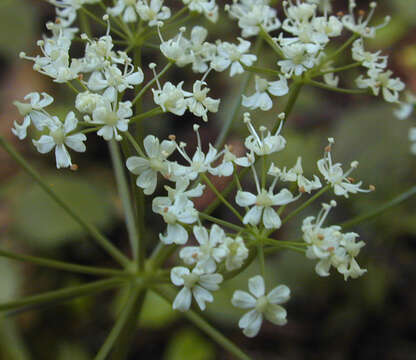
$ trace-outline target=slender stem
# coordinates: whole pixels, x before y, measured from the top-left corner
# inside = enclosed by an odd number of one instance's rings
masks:
[[[116,321],[114,326],[110,332],[104,343],[95,357],[94,360],[103,360],[107,359],[107,358],[129,319],[129,318],[134,317],[134,319],[137,323],[137,318],[132,312],[136,301],[140,293],[140,288],[134,287],[130,289],[126,302],[123,305],[122,310],[119,316]]]
[[[107,27],[107,23],[88,10],[84,7],[82,7],[79,9],[85,13],[85,14],[98,23],[105,27]],[[116,34],[123,39],[127,40],[127,39],[126,35],[116,29],[113,28],[115,27],[111,27],[110,31]]]
[[[269,75],[273,76],[277,76],[281,75],[281,72],[274,70],[266,68],[259,67],[253,66],[246,66],[243,64],[242,64],[245,70],[249,71],[250,72],[261,74]]]
[[[158,74],[143,87],[133,100],[132,102],[133,106],[155,82],[168,71],[173,64],[173,62],[169,62],[162,70],[159,74]]]
[[[218,149],[223,147],[225,143],[228,134],[230,130],[233,123],[237,117],[241,104],[242,99],[242,95],[246,90],[248,86],[250,80],[252,76],[252,73],[245,74],[239,91],[236,95],[234,104],[231,111],[227,115],[224,122],[222,122],[222,126],[221,131],[215,142],[215,147]],[[259,54],[262,43],[261,38],[258,38],[255,45],[255,54]]]
[[[141,240],[135,219],[134,210],[132,205],[132,201],[127,180],[125,173],[125,168],[121,156],[118,144],[113,139],[109,143],[109,148],[115,174],[118,191],[121,199],[124,211],[130,245],[133,255],[134,260],[137,261],[139,257],[139,243]]]
[[[317,81],[311,80],[307,80],[306,83],[311,85],[317,87],[331,91],[342,93],[351,94],[363,94],[368,93],[368,90],[350,89],[340,88],[331,86]]]
[[[74,91],[74,93],[78,94],[79,92],[79,90],[74,87],[70,81],[67,81],[66,83],[70,89]]]
[[[229,203],[217,189],[215,186],[209,179],[205,174],[201,174],[201,177],[204,181],[216,195],[234,214],[242,223],[243,219],[243,218],[239,212]]]
[[[191,310],[187,310],[183,315],[186,317],[215,341],[225,349],[232,354],[238,359],[243,360],[250,360],[251,358],[247,355],[236,345],[224,336],[197,313]],[[153,291],[161,297],[167,301],[171,303],[176,295],[174,295],[175,291],[171,288],[163,287],[154,287]]]
[[[129,123],[137,122],[140,120],[152,117],[163,113],[163,111],[160,107],[156,107],[144,113],[137,115],[133,117],[129,120]]]
[[[289,117],[298,98],[303,85],[303,81],[295,80],[292,85],[289,92],[289,98],[283,111],[285,115],[285,117],[284,121],[286,121]],[[275,125],[272,131],[272,133],[274,133],[278,130],[280,123],[279,119]]]
[[[85,33],[86,33],[89,38],[92,38],[92,34],[90,24],[87,19],[86,16],[85,12],[81,12],[83,11],[79,12],[79,19],[81,27],[81,31]]]
[[[150,257],[146,265],[146,268],[155,269],[156,269],[162,266],[166,259],[172,255],[178,248],[178,245],[174,244],[166,245],[160,242],[156,247]]]
[[[327,57],[321,66],[321,67],[329,62],[335,58],[339,55],[355,41],[359,36],[358,34],[354,33],[348,40],[333,53]]]
[[[286,246],[273,247],[269,247],[266,249],[265,250],[265,254],[267,255],[272,254],[276,252],[283,250],[281,249],[286,249],[294,251],[300,253],[305,254],[305,249],[295,247],[295,246],[286,245]]]
[[[116,287],[126,280],[119,278],[109,278],[111,279],[102,280],[78,286],[70,287],[58,290],[46,292],[42,294],[20,298],[19,300],[4,303],[0,304],[0,311],[12,310],[29,306],[38,305],[51,302],[59,302],[68,300],[74,298],[88,295],[108,289]]]
[[[261,26],[259,27],[261,27],[260,34],[260,35],[269,45],[279,57],[284,57],[282,51],[267,31]]]
[[[282,225],[284,224],[296,215],[298,214],[306,208],[322,195],[332,187],[328,185],[324,187],[321,190],[311,197],[300,206],[285,217],[282,221]]]
[[[74,211],[72,207],[48,186],[41,177],[15,149],[12,145],[7,142],[4,138],[0,136],[0,146],[4,148],[15,161],[37,182],[46,193],[82,227],[87,231],[98,244],[122,266],[129,266],[130,263],[127,257],[123,254],[93,225],[87,222]]]
[[[336,68],[334,68],[330,70],[323,71],[315,74],[312,74],[312,77],[317,77],[330,73],[335,73],[339,72],[344,71],[358,67],[362,65],[361,62],[358,62],[344,66]]]
[[[256,257],[257,255],[257,247],[251,249],[248,257],[245,261],[242,267],[232,271],[227,272],[223,274],[224,281],[231,279],[235,277],[241,273],[249,266],[250,266]]]
[[[212,222],[229,228],[238,232],[246,231],[246,229],[237,225],[231,223],[217,218],[206,214],[202,212],[200,212],[199,215],[202,219],[207,220]]]
[[[147,291],[142,289],[136,299],[130,312],[130,316],[128,316],[129,320],[125,324],[119,337],[114,347],[111,359],[114,360],[126,360],[131,346],[132,341],[135,335],[137,327],[137,323],[146,295]]]
[[[31,263],[37,265],[65,271],[94,275],[111,276],[131,276],[124,272],[119,270],[96,267],[90,266],[86,266],[44,258],[27,255],[19,254],[0,249],[0,257],[4,257],[18,261]]]
[[[390,201],[383,205],[366,214],[358,216],[340,225],[344,229],[346,229],[356,225],[362,222],[370,220],[398,205],[412,197],[416,195],[416,186],[414,186],[405,192],[399,195]]]
[[[208,207],[204,209],[204,213],[206,214],[210,214],[215,211],[215,210],[221,203],[221,201],[218,197],[216,200],[211,203]],[[228,195],[233,189],[237,184],[235,176],[233,180],[222,192],[223,196],[228,196]],[[245,176],[248,172],[250,168],[248,167],[240,171],[239,175],[241,178]]]
[[[138,154],[142,157],[146,157],[144,153],[140,147],[131,134],[127,131],[122,134],[129,140],[129,141],[132,145]]]
[[[259,262],[260,270],[260,272],[264,279],[265,279],[265,273],[266,275],[265,268],[265,263],[264,252],[264,248],[262,243],[260,243],[257,247],[258,251],[257,253]]]

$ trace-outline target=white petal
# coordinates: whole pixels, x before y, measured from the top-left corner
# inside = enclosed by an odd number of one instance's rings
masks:
[[[265,318],[269,321],[276,325],[277,325],[281,326],[286,324],[287,322],[287,318],[286,320],[287,313],[285,309],[279,305],[273,304],[269,304],[264,314]]]
[[[126,165],[129,171],[136,175],[140,174],[148,168],[149,168],[149,164],[148,160],[140,157],[134,156],[127,158]]]
[[[211,293],[205,289],[197,285],[192,290],[193,295],[201,310],[205,310],[206,307],[205,302],[211,302],[213,301],[213,297]]]
[[[65,146],[61,144],[62,145],[57,145],[55,148],[56,164],[57,168],[64,168],[68,167],[72,165],[70,156]]]
[[[265,228],[270,229],[277,229],[281,227],[281,220],[279,216],[274,209],[270,207],[266,207],[263,214],[263,221]]]
[[[185,287],[177,294],[177,295],[173,303],[173,309],[181,311],[185,311],[189,310],[191,303],[192,297],[191,290]]]
[[[254,205],[256,201],[256,196],[253,194],[249,192],[243,191],[238,191],[235,199],[237,204],[242,207]]]
[[[202,226],[194,226],[193,231],[195,237],[199,244],[202,245],[208,243],[208,232],[206,228]]]
[[[231,301],[233,306],[234,306],[245,309],[252,308],[254,308],[256,304],[256,300],[253,296],[246,292],[240,290],[236,290],[234,293]]]
[[[263,277],[260,274],[249,279],[248,284],[249,289],[252,294],[258,298],[265,295],[265,286]]]
[[[190,273],[189,269],[185,267],[178,266],[173,268],[172,269],[170,275],[171,280],[173,284],[177,286],[181,286],[184,284],[183,275],[187,275]]]
[[[290,296],[290,290],[287,286],[283,285],[280,285],[271,290],[267,296],[268,301],[273,304],[281,304],[289,300]]]

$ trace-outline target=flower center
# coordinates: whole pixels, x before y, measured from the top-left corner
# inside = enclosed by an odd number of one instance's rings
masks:
[[[256,311],[260,313],[264,313],[267,309],[268,305],[268,301],[266,296],[262,296],[257,299],[255,307]]]
[[[107,113],[105,118],[104,120],[107,125],[112,126],[116,126],[119,119],[116,112],[112,111],[111,111]]]
[[[257,78],[257,83],[256,83],[258,91],[259,92],[264,92],[268,89],[268,85],[269,85],[267,80],[259,78]]]
[[[195,274],[191,273],[190,274],[184,275],[183,274],[184,286],[188,288],[192,288],[199,280],[199,276]]]
[[[266,191],[267,190],[262,189],[261,193],[257,196],[256,201],[256,205],[259,206],[269,207],[273,205],[273,202]]]
[[[60,145],[64,143],[65,138],[65,134],[63,128],[62,129],[61,127],[56,130],[52,132],[51,132],[50,136],[51,135],[54,141],[57,145]]]

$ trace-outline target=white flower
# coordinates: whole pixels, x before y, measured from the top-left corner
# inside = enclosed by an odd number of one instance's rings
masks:
[[[312,44],[304,44],[297,42],[282,45],[282,52],[285,59],[277,62],[277,63],[281,68],[282,73],[288,78],[292,77],[292,75],[300,76],[304,72],[314,67],[316,63],[317,58],[317,54],[319,50],[319,46]]]
[[[180,195],[173,201],[168,197],[157,197],[153,199],[152,206],[153,212],[160,214],[165,222],[167,223],[167,230],[166,235],[159,234],[160,240],[165,244],[171,244],[173,243],[182,245],[186,243],[188,239],[188,234],[184,227],[179,223],[191,224],[197,221],[198,217],[198,213],[194,207],[193,202],[188,199],[185,195]]]
[[[126,165],[129,171],[136,175],[139,175],[136,181],[137,186],[143,189],[144,194],[151,195],[155,191],[157,183],[157,174],[160,172],[164,178],[171,178],[173,174],[173,163],[166,160],[173,152],[176,146],[175,142],[170,140],[165,140],[160,143],[158,138],[152,135],[147,135],[143,142],[147,158],[135,156],[129,157],[126,162]]]
[[[286,145],[286,141],[280,133],[283,123],[284,114],[280,114],[279,117],[282,120],[281,125],[276,132],[275,135],[271,135],[270,131],[269,131],[263,126],[260,127],[260,136],[259,136],[251,123],[250,113],[244,113],[244,121],[246,124],[250,133],[250,134],[245,140],[245,147],[259,156],[268,155],[283,150]]]
[[[205,188],[205,185],[199,183],[194,187],[192,189],[188,189],[190,182],[189,178],[183,177],[178,177],[175,181],[175,189],[174,189],[166,185],[165,184],[165,188],[168,193],[168,197],[173,201],[181,195],[185,195],[188,199],[190,198],[203,196],[202,195]]]
[[[357,86],[360,88],[370,88],[375,96],[379,95],[381,88],[384,99],[388,102],[394,103],[398,103],[399,96],[399,92],[405,89],[405,84],[398,78],[391,78],[393,72],[389,70],[384,72],[373,68],[368,70],[368,78],[363,78],[362,74],[358,79],[356,79]]]
[[[215,0],[183,0],[183,3],[188,6],[191,11],[194,11],[199,13],[204,14],[205,17],[212,22],[217,22],[218,16],[218,7],[216,4]]]
[[[371,185],[369,190],[361,189],[360,187],[363,182],[354,183],[353,179],[349,177],[350,173],[358,166],[358,162],[354,160],[351,164],[351,167],[348,171],[344,173],[340,163],[332,163],[331,148],[334,142],[334,138],[329,138],[329,144],[325,151],[325,155],[323,159],[318,160],[317,165],[319,170],[324,177],[328,184],[332,186],[336,195],[341,196],[349,197],[349,193],[355,194],[358,192],[368,192],[374,190],[374,189]]]
[[[93,72],[88,81],[87,85],[90,90],[94,91],[98,91],[106,89],[109,87],[113,87],[116,91],[120,93],[124,91],[128,88],[133,88],[133,85],[137,85],[143,82],[144,75],[141,69],[137,67],[137,71],[134,71],[134,66],[128,63],[127,62],[123,73],[116,65],[106,66],[102,72],[97,71]]]
[[[170,18],[171,14],[170,10],[167,6],[163,6],[163,0],[151,0],[149,7],[147,0],[139,0],[136,6],[136,9],[142,20],[147,22],[150,27],[156,26],[162,21]]]
[[[186,100],[189,111],[192,112],[195,116],[202,117],[203,121],[208,121],[207,113],[208,111],[216,113],[218,109],[220,101],[219,99],[213,99],[207,96],[210,89],[208,87],[202,88],[202,86],[208,85],[204,81],[196,80],[193,86],[193,90],[192,97],[187,98]]]
[[[255,337],[260,330],[264,317],[269,321],[276,325],[284,326],[287,322],[287,312],[280,304],[287,302],[290,298],[290,289],[284,285],[280,285],[272,289],[266,296],[264,280],[262,276],[258,275],[249,279],[248,284],[250,293],[239,290],[235,291],[231,301],[234,306],[245,309],[252,309],[243,316],[239,322],[239,326],[247,337]]]
[[[394,110],[394,115],[400,120],[404,120],[410,117],[413,112],[415,108],[416,102],[416,96],[410,92],[409,91],[405,93],[405,101],[400,101],[399,104],[398,108]]]
[[[39,152],[43,154],[50,152],[54,147],[55,149],[56,165],[58,169],[68,167],[72,165],[71,159],[66,147],[67,146],[73,150],[79,152],[85,152],[86,148],[83,142],[87,139],[85,135],[81,133],[78,133],[70,135],[76,129],[78,122],[75,116],[74,112],[70,111],[67,115],[64,123],[62,124],[57,117],[53,117],[47,126],[49,129],[49,135],[42,135],[39,140],[33,140],[33,143]]]
[[[182,116],[186,110],[187,106],[187,101],[185,100],[185,96],[189,97],[191,94],[183,90],[182,89],[183,81],[176,86],[169,82],[165,83],[162,89],[156,90],[152,89],[153,94],[154,102],[161,107],[163,111],[167,111],[171,112],[176,115]]]
[[[160,28],[158,26],[158,31],[161,42],[160,49],[163,55],[171,61],[175,62],[176,66],[182,67],[188,64],[192,63],[193,59],[192,54],[188,51],[191,46],[190,41],[185,38],[183,34],[186,29],[182,26],[179,30],[179,33],[174,38],[164,41],[160,32]]]
[[[372,53],[364,50],[363,38],[358,38],[360,39],[355,40],[352,46],[352,58],[356,61],[360,62],[365,67],[369,69],[377,69],[382,70],[387,67],[387,62],[388,56],[380,56],[381,52],[380,50],[375,53]]]
[[[409,140],[414,143],[411,146],[411,153],[414,155],[416,155],[416,127],[413,127],[409,129]]]
[[[223,71],[231,65],[230,72],[230,76],[243,73],[244,69],[242,65],[250,66],[257,60],[257,56],[250,54],[246,54],[250,47],[250,42],[241,38],[237,38],[241,44],[237,45],[225,42],[222,42],[217,45],[217,56],[212,60],[211,65],[212,68],[217,71]]]
[[[191,32],[191,36],[185,53],[189,53],[189,59],[192,64],[192,69],[194,72],[203,73],[208,70],[208,64],[214,57],[216,53],[217,49],[216,45],[205,41],[209,32],[204,28],[200,26],[194,26]],[[182,53],[184,50],[182,47]]]
[[[339,273],[343,274],[346,281],[349,277],[357,278],[367,271],[360,268],[355,259],[358,255],[361,248],[366,245],[363,241],[356,242],[358,234],[352,232],[344,234],[340,232],[341,227],[337,226],[321,227],[331,209],[336,206],[336,202],[332,200],[330,204],[322,204],[322,208],[316,219],[312,216],[305,218],[302,225],[303,239],[309,245],[306,252],[306,256],[311,259],[320,259],[314,268],[318,275],[325,277],[330,275],[329,271],[331,266],[336,267]]]
[[[238,236],[236,238],[226,237],[224,241],[220,246],[220,248],[224,248],[227,254],[225,260],[225,266],[227,271],[235,270],[241,268],[245,260],[247,259],[249,252],[246,246],[242,237]]]
[[[92,113],[92,118],[86,115],[85,119],[92,124],[104,125],[98,130],[97,135],[102,136],[107,142],[113,138],[119,142],[122,138],[118,131],[122,132],[127,131],[128,127],[129,119],[132,115],[132,105],[130,101],[116,103],[116,101],[111,102],[107,97],[103,97],[103,101],[98,104]]]
[[[192,270],[192,273],[188,268],[182,267],[174,267],[171,271],[171,280],[174,285],[183,287],[177,295],[173,303],[173,309],[181,311],[185,311],[189,310],[192,300],[192,294],[201,310],[205,310],[206,306],[206,302],[213,302],[213,297],[210,291],[214,291],[219,289],[219,284],[224,280],[221,274],[213,273],[206,273],[197,267]]]
[[[255,86],[256,92],[252,95],[247,97],[242,94],[242,105],[252,110],[259,108],[264,111],[270,110],[273,104],[271,99],[268,93],[269,93],[275,96],[285,96],[288,92],[288,86],[286,78],[280,75],[280,80],[272,82],[270,82],[256,75],[255,80]]]
[[[369,26],[369,23],[373,17],[377,2],[370,2],[370,10],[367,17],[365,17],[360,13],[357,19],[354,14],[354,10],[356,7],[356,0],[349,0],[349,14],[342,16],[342,22],[344,26],[353,32],[358,34],[363,37],[374,38],[377,30],[387,25],[390,20],[390,17],[386,17],[383,23],[377,26]]]
[[[232,5],[226,5],[225,10],[229,12],[230,17],[238,20],[238,25],[242,30],[242,36],[245,37],[255,36],[259,33],[261,28],[268,32],[270,32],[279,28],[281,24],[277,16],[277,11],[269,6],[267,0],[242,0],[240,1],[234,1]]]
[[[49,122],[50,117],[43,109],[51,104],[54,100],[51,96],[44,92],[41,92],[42,98],[38,92],[33,92],[28,94],[23,98],[26,100],[30,100],[30,103],[24,103],[17,101],[13,103],[17,108],[19,112],[24,118],[23,124],[18,124],[15,120],[14,124],[14,128],[12,130],[13,134],[17,136],[22,141],[27,135],[27,129],[32,122],[38,130],[42,130]]]
[[[302,168],[301,157],[298,157],[297,161],[294,167],[286,171],[286,167],[282,170],[276,168],[273,163],[270,168],[269,173],[271,175],[279,176],[280,179],[284,181],[297,182],[298,188],[300,192],[305,192],[309,193],[313,190],[318,189],[322,187],[321,183],[318,177],[315,174],[313,180],[309,180],[304,177]]]
[[[206,155],[202,149],[202,142],[198,130],[200,125],[194,124],[193,128],[197,136],[198,145],[192,158],[185,152],[186,143],[180,143],[177,149],[182,156],[189,164],[189,166],[177,166],[175,170],[175,176],[180,177],[185,176],[190,180],[194,180],[201,173],[208,172],[216,176],[230,176],[233,172],[234,168],[231,162],[224,162],[216,167],[211,166],[213,163],[222,156],[222,152],[218,152],[216,148],[209,144],[209,150]]]
[[[137,16],[135,8],[136,6],[137,0],[117,0],[115,6],[107,9],[107,13],[111,15],[112,16],[121,16],[124,23],[137,22]]]
[[[84,91],[86,92],[79,93],[76,98],[75,105],[76,109],[81,112],[85,113],[92,114],[95,109],[101,104],[106,101],[103,97],[103,96],[98,94],[89,92],[90,91]]]
[[[218,246],[225,242],[226,236],[224,230],[219,227],[218,225],[214,224],[209,232],[204,226],[194,226],[193,231],[194,235],[200,246],[187,246],[182,249],[179,254],[180,258],[188,265],[193,265],[195,264],[206,272],[211,273],[216,270],[216,264],[219,263],[227,256],[228,252],[226,248]]]
[[[238,190],[236,197],[236,202],[240,207],[252,206],[250,210],[246,214],[243,219],[243,224],[258,225],[262,219],[262,221],[266,229],[277,229],[281,227],[281,219],[272,206],[280,206],[285,205],[296,200],[292,193],[287,189],[283,189],[275,195],[273,192],[274,185],[272,185],[267,192],[265,189],[258,189],[258,194],[256,195],[246,191]]]

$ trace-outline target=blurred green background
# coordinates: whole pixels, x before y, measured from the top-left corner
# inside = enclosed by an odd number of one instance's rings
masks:
[[[288,304],[288,325],[278,327],[265,323],[258,337],[247,340],[236,325],[243,312],[231,307],[230,300],[234,288],[246,289],[248,277],[258,272],[257,264],[233,281],[225,283],[207,312],[209,320],[256,359],[318,359],[322,360],[373,359],[416,360],[416,199],[412,199],[375,220],[353,228],[367,244],[358,260],[369,271],[362,278],[346,282],[334,270],[331,278],[319,278],[314,271],[314,263],[295,253],[281,252],[267,262],[270,284],[283,283],[292,289],[292,298]],[[307,88],[303,92],[285,131],[289,146],[274,159],[278,165],[292,166],[300,154],[307,173],[317,172],[316,165],[329,136],[335,137],[334,155],[336,160],[346,164],[355,159],[361,163],[354,177],[377,187],[376,192],[347,200],[337,199],[339,205],[329,218],[330,223],[340,222],[379,206],[416,183],[416,158],[410,155],[407,134],[410,123],[394,119],[391,108],[380,99],[362,96],[348,96]],[[52,155],[39,156],[29,141],[20,142],[9,132],[13,121],[20,118],[11,103],[32,91],[46,91],[56,97],[50,112],[63,116],[71,108],[72,92],[31,70],[32,63],[18,59],[18,52],[37,53],[35,43],[44,30],[44,23],[54,18],[53,7],[40,0],[1,0],[0,5],[0,133],[6,136],[42,174],[53,187],[87,218],[101,229],[122,249],[128,253],[128,244],[106,145],[102,140],[89,136],[87,154],[72,154],[79,171],[56,170]],[[0,359],[13,360],[77,360],[92,359],[111,328],[120,302],[125,294],[110,291],[95,297],[87,297],[55,306],[0,316]],[[4,152],[0,150],[0,247],[22,253],[48,257],[89,265],[112,266],[111,260],[88,240],[88,236],[51,201],[17,166]],[[149,294],[135,337],[131,359],[196,360],[227,359],[232,358],[155,295]],[[389,13],[394,17],[389,26],[379,31],[377,39],[369,41],[369,48],[382,50],[390,56],[390,67],[416,91],[416,2],[407,0],[382,0],[376,14],[380,19]],[[0,301],[4,302],[22,296],[84,283],[95,279],[0,259]],[[211,94],[223,98],[219,113],[200,129],[204,139],[214,141],[222,121],[231,107],[241,79],[237,77],[230,79],[224,74],[210,74]],[[195,146],[192,128],[193,118],[187,114],[182,118],[164,115],[145,125],[146,131],[163,137],[171,133]],[[210,41],[220,38],[231,41],[238,30],[233,22],[221,18],[215,27],[201,19],[196,22],[210,28]],[[146,221],[149,226],[146,239],[149,250],[157,243],[157,235],[164,227],[148,208]],[[283,107],[278,103],[271,112],[253,112],[254,121],[270,124]],[[279,239],[292,239],[299,236],[300,217],[279,232]],[[237,149],[247,131],[241,122],[235,124],[230,141]],[[175,82],[195,79],[188,69],[180,69],[171,74]],[[266,66],[273,66],[273,54],[264,45],[260,61]],[[156,62],[162,66],[165,61],[155,52],[149,49],[143,63]],[[346,10],[346,0],[334,1],[335,8]],[[220,207],[216,214],[227,219],[227,212]],[[341,80],[347,86],[352,84],[353,75]],[[144,100],[144,108],[152,108],[151,97]],[[368,1],[359,1],[360,8],[367,9]],[[317,206],[302,215],[316,214]],[[144,68],[146,80],[152,75]],[[203,198],[201,207],[211,200]]]

